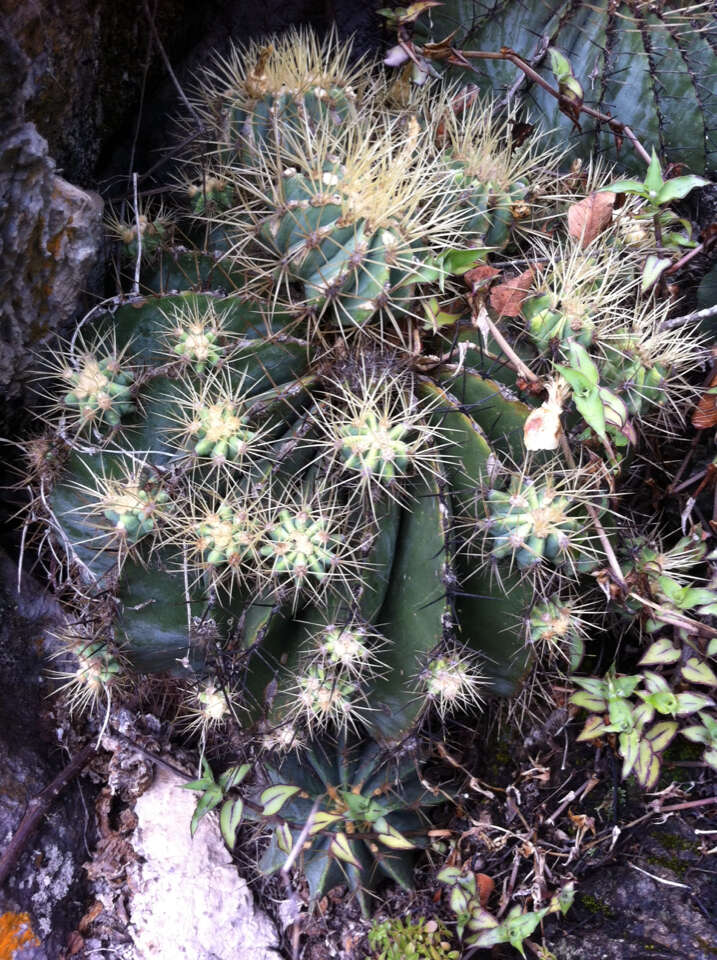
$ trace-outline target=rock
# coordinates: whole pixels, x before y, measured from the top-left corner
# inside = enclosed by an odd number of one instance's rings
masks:
[[[684,821],[675,818],[665,825],[651,828],[626,856],[626,862],[611,864],[597,870],[579,883],[574,906],[547,941],[557,960],[712,960],[717,952],[717,892],[704,838],[694,832]]]
[[[131,0],[120,4],[106,0],[0,0],[0,16],[27,58],[26,119],[33,122],[49,144],[51,154],[64,176],[84,186],[94,185],[97,162],[108,141],[133,119],[143,86],[151,91],[165,71],[156,43],[152,42],[142,0]],[[169,55],[175,63],[194,42],[219,4],[216,0],[194,3],[190,0],[150,0],[157,30]]]
[[[279,960],[277,934],[269,919],[256,909],[248,885],[238,874],[222,841],[215,818],[208,815],[200,824],[194,838],[190,838],[189,825],[196,803],[196,795],[181,788],[181,779],[159,767],[154,784],[136,802],[135,811],[139,823],[131,841],[141,860],[131,869],[128,881],[132,890],[130,931],[139,960]]]
[[[56,175],[54,162],[49,155],[47,144],[32,123],[24,122],[24,111],[28,90],[29,62],[11,36],[0,27],[0,91],[5,99],[2,110],[4,134],[0,142],[0,288],[3,292],[0,308],[0,387],[6,399],[18,393],[20,377],[32,363],[32,351],[47,336],[61,328],[76,309],[91,268],[97,260],[102,240],[102,200],[97,194],[80,190]]]
[[[52,645],[51,631],[63,623],[59,608],[29,576],[23,576],[21,593],[17,594],[17,568],[5,555],[0,553],[0,674],[4,680],[0,704],[0,851],[14,834],[31,799],[42,791],[67,762],[67,755],[61,751],[53,718],[47,712],[54,704],[46,699],[49,691],[42,682],[45,649]],[[53,804],[38,830],[29,840],[0,897],[0,959],[5,960],[56,960],[81,912],[83,876],[81,866],[86,838],[92,832],[78,784],[70,784]]]

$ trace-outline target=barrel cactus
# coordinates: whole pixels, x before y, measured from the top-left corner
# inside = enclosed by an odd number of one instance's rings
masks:
[[[585,103],[628,124],[649,152],[653,146],[667,160],[686,164],[696,174],[717,168],[717,92],[714,85],[715,67],[713,10],[709,3],[686,4],[678,0],[598,0],[589,4],[572,4],[559,0],[496,0],[489,4],[477,4],[469,0],[448,0],[422,14],[416,25],[416,42],[439,42],[450,35],[452,45],[460,49],[498,52],[507,44],[555,87],[548,48],[556,49],[566,57],[583,92]],[[641,162],[626,146],[619,148],[608,126],[582,115],[579,129],[560,111],[556,100],[506,60],[471,60],[470,80],[501,99],[506,96],[523,99],[547,130],[554,130],[555,143],[569,144],[575,156],[586,157],[595,151],[639,174],[643,172]]]
[[[608,437],[666,416],[664,398],[698,347],[669,351],[658,329],[663,313],[647,303],[633,310],[637,290],[629,266],[615,274],[625,309],[602,279],[605,260],[630,261],[616,231],[606,233],[607,255],[562,238],[556,190],[547,188],[540,146],[507,143],[508,128],[490,126],[489,107],[476,100],[457,116],[445,91],[424,99],[413,112],[392,101],[366,62],[349,67],[348,50],[295,32],[269,46],[233,54],[198,84],[195,100],[207,124],[206,164],[186,161],[201,185],[185,194],[175,215],[187,243],[148,251],[141,268],[142,293],[117,302],[115,311],[86,324],[47,360],[43,438],[29,443],[34,517],[41,518],[55,576],[83,623],[84,657],[93,656],[110,692],[129,661],[137,671],[172,673],[189,691],[189,722],[194,730],[233,719],[256,733],[268,748],[288,747],[351,728],[387,743],[405,738],[426,717],[476,705],[485,689],[507,693],[520,681],[530,650],[564,636],[563,657],[580,662],[581,630],[561,623],[569,584],[605,566],[611,510],[605,496],[620,467],[600,458]],[[531,278],[524,312],[497,318],[473,269],[506,249],[529,256],[532,234],[522,232],[523,204],[550,219],[554,258]],[[564,435],[560,418],[572,395],[577,409]],[[527,370],[540,386],[519,398]],[[427,303],[449,312],[427,321]],[[525,446],[537,423],[544,440]]]
[[[373,742],[361,749],[356,745],[328,750],[319,744],[308,751],[301,764],[291,755],[268,769],[270,784],[259,795],[263,816],[272,815],[275,824],[270,842],[258,864],[261,872],[270,873],[280,870],[310,817],[309,841],[301,853],[303,872],[313,899],[338,884],[346,882],[367,913],[372,891],[387,877],[408,889],[412,883],[412,866],[417,852],[425,843],[426,808],[442,800],[439,791],[433,792],[420,780],[412,758],[408,754],[389,760]]]

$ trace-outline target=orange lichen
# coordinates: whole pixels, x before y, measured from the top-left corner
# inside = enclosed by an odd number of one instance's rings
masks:
[[[40,942],[32,930],[32,922],[28,913],[22,913],[6,912],[0,916],[0,960],[13,960],[17,951],[26,946],[40,946]]]

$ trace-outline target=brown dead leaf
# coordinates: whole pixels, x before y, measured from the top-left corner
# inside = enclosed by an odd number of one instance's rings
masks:
[[[493,893],[495,886],[493,879],[489,876],[483,873],[476,873],[475,875],[478,893],[481,907],[485,908],[488,901]]]
[[[78,932],[83,935],[87,933],[95,919],[101,914],[104,908],[103,904],[99,901],[95,901],[81,919],[78,925]]]
[[[717,247],[717,220],[704,227],[699,236],[700,241],[704,244],[705,253],[711,251],[713,247]]]
[[[717,392],[713,392],[717,386],[717,373],[712,378],[708,387],[703,394],[691,418],[691,422],[694,427],[698,429],[709,429],[717,426]]]
[[[479,89],[477,85],[473,84],[468,84],[454,97],[451,100],[448,106],[451,112],[457,116],[461,115],[475,102],[479,95]],[[446,123],[445,114],[439,119],[436,129],[436,141],[442,144],[446,136]]]
[[[611,222],[613,209],[616,195],[610,192],[593,192],[582,200],[571,205],[568,211],[568,231],[571,237],[580,241],[581,249],[587,247],[596,237],[600,235]]]
[[[82,951],[85,945],[85,940],[77,931],[73,931],[68,938],[67,947],[67,957],[75,957]]]
[[[520,313],[523,302],[530,291],[534,272],[532,268],[529,269],[513,279],[495,286],[491,291],[490,300],[491,307],[498,313],[499,317],[517,317]]]
[[[485,288],[494,278],[500,274],[500,270],[490,265],[483,264],[468,270],[464,275],[464,279],[467,284],[473,293],[475,293],[482,288]]]

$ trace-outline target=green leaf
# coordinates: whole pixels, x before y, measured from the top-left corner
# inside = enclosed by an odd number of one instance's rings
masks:
[[[586,422],[595,432],[600,439],[604,441],[606,438],[606,417],[604,404],[599,389],[595,389],[585,396],[574,396],[574,401],[576,408]]]
[[[445,867],[437,874],[436,879],[441,882],[448,884],[454,884],[458,882],[464,874],[462,872],[458,867]]]
[[[664,750],[674,737],[678,729],[678,723],[673,721],[666,721],[654,725],[650,730],[646,731],[643,737],[645,741],[649,742],[653,750],[658,753]]]
[[[717,686],[717,676],[707,663],[701,661],[696,657],[690,657],[682,667],[681,671],[683,679],[689,682],[706,685],[713,687]]]
[[[233,850],[236,840],[236,831],[242,819],[244,807],[244,803],[242,799],[238,797],[227,799],[224,803],[220,812],[220,829],[224,840],[228,847]]]
[[[332,854],[338,858],[357,867],[362,866],[357,858],[347,837],[342,831],[334,835],[331,841],[329,849]]]
[[[551,900],[551,912],[560,912],[563,916],[567,914],[574,902],[575,894],[575,883],[571,881],[561,888],[557,895]],[[553,902],[556,902],[557,910],[553,907]]]
[[[205,757],[201,756],[201,763],[203,775],[202,778],[181,785],[182,788],[194,791],[202,791],[210,787],[215,785],[215,779],[211,767]]]
[[[608,702],[608,711],[611,724],[616,730],[623,731],[627,731],[633,728],[634,722],[631,702],[621,697],[616,698],[610,698]]]
[[[605,699],[595,694],[592,694],[586,691],[579,691],[571,696],[569,702],[574,705],[581,707],[594,713],[603,713],[607,708],[607,703]]]
[[[594,715],[587,718],[583,729],[577,739],[578,742],[589,740],[602,735],[604,733],[609,731],[609,728],[601,716]]]
[[[619,738],[620,754],[623,758],[623,763],[621,775],[623,779],[628,776],[637,761],[639,748],[639,734],[637,730],[632,730],[628,732],[620,734]]]
[[[678,716],[688,715],[714,705],[713,701],[708,697],[691,691],[687,691],[676,695],[677,706],[676,711]]]
[[[508,935],[508,942],[524,956],[523,941],[532,935],[539,925],[548,910],[542,910],[536,911],[514,916],[514,910],[509,914],[508,919],[504,922]]]
[[[612,677],[608,687],[621,696],[626,697],[631,697],[640,682],[641,678],[639,675]],[[654,674],[650,676],[657,677],[658,681],[662,679]]]
[[[202,792],[215,784],[214,780],[207,777],[181,784],[181,788],[197,792]]]
[[[328,828],[343,819],[340,815],[332,814],[322,811],[318,811],[314,814],[312,824],[309,831],[309,836],[314,836],[318,833]]]
[[[706,744],[710,742],[708,731],[702,726],[697,725],[689,727],[685,727],[681,729],[680,733],[689,740],[696,743]]]
[[[642,665],[648,666],[657,665],[667,665],[675,663],[680,659],[681,653],[679,649],[675,646],[669,638],[665,637],[653,642],[639,662]]]
[[[279,812],[286,802],[292,797],[300,792],[300,788],[296,786],[285,784],[276,784],[263,791],[260,797],[260,801],[263,805],[263,816],[271,816]]]
[[[699,176],[690,175],[674,178],[666,181],[659,191],[657,196],[654,202],[660,205],[665,204],[677,199],[682,199],[695,188],[708,185],[709,181]]]
[[[505,941],[500,939],[490,939],[491,932],[497,932],[501,926],[496,918],[488,911],[476,904],[471,911],[471,916],[468,925],[469,929],[478,936],[470,938],[470,943],[480,946],[488,946]],[[498,935],[500,937],[504,931],[501,929]]]
[[[218,782],[224,791],[227,792],[233,788],[241,784],[251,769],[251,764],[234,765],[229,768],[219,777]]]
[[[662,258],[651,253],[647,258],[642,275],[641,292],[645,293],[654,285],[662,274],[672,263],[671,259],[667,258]]]
[[[284,854],[288,856],[293,848],[293,835],[288,823],[281,823],[275,830],[276,843],[279,850]]]
[[[190,824],[190,833],[193,838],[199,825],[205,815],[215,808],[223,799],[223,793],[221,789],[217,784],[209,787],[199,800]]]
[[[575,395],[589,395],[594,389],[595,385],[587,375],[579,370],[575,370],[569,367],[563,365],[555,364],[555,367],[573,389]]]
[[[640,195],[646,197],[648,196],[648,190],[642,182],[636,180],[626,179],[615,182],[607,187],[601,188],[600,192],[628,193]]]
[[[558,83],[563,83],[572,76],[572,69],[569,61],[562,53],[553,47],[549,47],[548,51],[550,59],[551,69]]]
[[[649,198],[655,201],[663,185],[662,169],[654,147],[653,147],[651,160],[645,178],[644,185],[648,192]]]
[[[714,600],[714,592],[708,588],[701,588],[687,587],[683,594],[683,604],[682,609],[690,609],[705,604],[711,604]]]
[[[661,691],[650,694],[647,698],[648,703],[654,707],[656,711],[662,714],[676,715],[678,707],[678,702],[676,697],[670,690],[665,691]]]
[[[476,248],[472,249],[448,249],[441,255],[440,259],[445,270],[450,275],[457,276],[461,276],[478,264],[485,262],[487,251],[485,248]]]
[[[383,820],[383,822],[377,821],[375,826],[378,833],[377,839],[384,845],[392,849],[405,850],[410,850],[415,849],[415,844],[404,837],[399,831]]]
[[[660,766],[659,758],[648,741],[643,740],[640,744],[637,760],[635,766],[635,773],[639,782],[644,789],[652,789],[656,784],[659,776]]]

